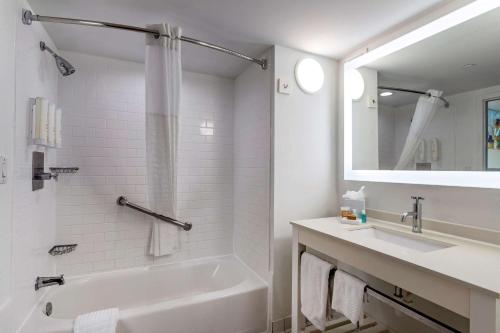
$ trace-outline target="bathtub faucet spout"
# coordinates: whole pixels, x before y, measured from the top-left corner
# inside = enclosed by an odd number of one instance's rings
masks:
[[[35,290],[39,290],[41,288],[53,285],[61,285],[65,284],[64,275],[59,275],[61,276],[49,277],[37,277],[35,285]]]

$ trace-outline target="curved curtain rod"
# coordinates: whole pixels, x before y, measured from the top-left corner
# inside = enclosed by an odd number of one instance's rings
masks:
[[[425,96],[431,97],[431,94],[427,92],[416,90],[400,88],[383,86],[378,86],[378,89],[385,90],[390,90],[395,91],[406,92],[416,94],[427,95]],[[443,97],[439,97],[439,99],[443,101],[446,108],[448,108],[450,105],[449,101],[445,98]]]
[[[70,24],[88,26],[117,29],[130,31],[155,35],[157,37],[161,36],[164,37],[171,37],[166,34],[160,34],[158,30],[144,28],[108,22],[89,20],[59,17],[45,16],[33,14],[30,10],[23,9],[22,14],[22,22],[26,25],[30,25],[33,21],[57,23]],[[267,70],[267,59],[263,58],[261,59],[255,58],[233,50],[225,48],[224,47],[185,36],[178,38],[182,41],[197,45],[202,46],[221,52],[258,64],[263,70]]]

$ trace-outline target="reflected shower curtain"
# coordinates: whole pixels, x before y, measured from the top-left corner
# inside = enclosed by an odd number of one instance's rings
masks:
[[[413,159],[417,150],[419,141],[422,137],[425,130],[433,119],[435,113],[439,106],[439,98],[442,94],[442,91],[432,90],[426,91],[431,96],[423,96],[419,97],[405,144],[399,159],[394,169],[395,170],[404,170]]]
[[[177,219],[177,179],[180,94],[182,73],[181,66],[180,28],[170,26],[166,24],[148,26],[148,28],[158,29],[162,34],[167,34],[171,37],[161,37],[156,39],[151,35],[146,36],[146,59],[145,64],[146,86],[146,155],[148,198],[150,209],[156,212]],[[179,227],[154,219],[150,243],[150,254],[154,256],[161,256],[171,254],[179,248]]]

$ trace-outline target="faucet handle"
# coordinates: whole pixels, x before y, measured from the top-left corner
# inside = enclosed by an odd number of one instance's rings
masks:
[[[421,200],[425,200],[425,198],[420,196],[411,196],[411,199],[418,201],[417,202]]]

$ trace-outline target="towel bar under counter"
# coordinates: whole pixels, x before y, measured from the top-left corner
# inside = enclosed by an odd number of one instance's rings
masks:
[[[130,202],[128,200],[125,196],[120,196],[117,200],[117,204],[121,206],[126,206],[135,210],[163,221],[169,223],[170,223],[182,228],[183,230],[188,231],[192,229],[192,224],[187,222],[183,222],[154,212],[150,210]]]

